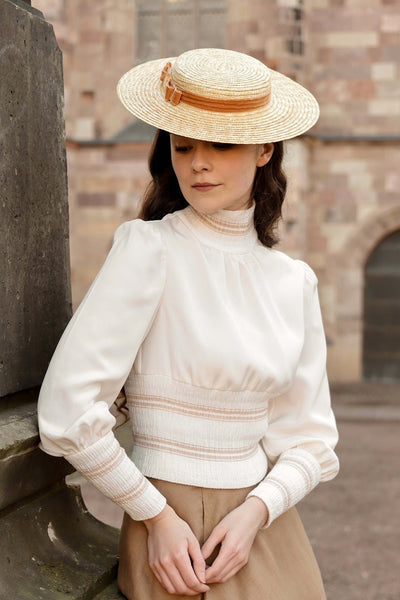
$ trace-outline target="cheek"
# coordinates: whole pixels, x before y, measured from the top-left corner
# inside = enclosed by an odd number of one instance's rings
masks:
[[[253,184],[256,173],[256,167],[252,161],[248,161],[246,162],[242,161],[237,163],[236,168],[233,172],[233,175],[238,186],[243,189],[246,189],[252,186]]]
[[[175,173],[176,175],[177,173],[177,164],[176,159],[173,152],[171,152],[171,161],[172,167]]]
[[[171,161],[172,167],[177,178],[179,183],[180,183],[181,175],[181,171],[179,163],[180,162],[172,157],[171,156]]]
[[[176,155],[171,157],[172,166],[179,183],[183,182],[190,172],[188,157],[185,155]]]

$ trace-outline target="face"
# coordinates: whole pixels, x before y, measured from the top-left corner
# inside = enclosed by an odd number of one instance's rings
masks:
[[[172,165],[182,193],[187,202],[196,210],[210,214],[220,209],[233,210],[247,209],[251,204],[253,184],[257,167],[264,166],[271,158],[273,151],[273,144],[255,145],[229,144],[215,143],[192,139],[170,134]]]

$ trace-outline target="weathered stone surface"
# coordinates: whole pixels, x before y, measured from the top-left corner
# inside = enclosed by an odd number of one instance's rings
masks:
[[[116,530],[102,524],[90,516],[82,504],[80,494],[73,490],[68,490],[63,486],[39,497],[27,504],[21,504],[12,511],[0,513],[0,598],[6,600],[86,600],[92,598],[112,582],[116,575],[118,535]]]
[[[4,399],[0,406],[0,510],[5,508],[61,480],[64,476],[73,471],[72,467],[63,459],[52,457],[41,451],[37,446],[39,438],[37,428],[36,406],[37,392],[17,394]]]
[[[102,592],[94,597],[93,596],[93,600],[117,600],[121,599],[121,600],[125,598],[118,589],[118,587],[116,581],[115,581],[110,585]]]
[[[25,3],[0,0],[0,275],[0,397],[40,384],[57,341],[71,314],[69,275],[67,182],[63,117],[63,93],[61,56],[52,28],[39,12]]]

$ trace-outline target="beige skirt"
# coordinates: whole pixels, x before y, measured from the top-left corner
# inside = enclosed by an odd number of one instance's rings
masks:
[[[118,580],[121,591],[130,600],[170,600],[175,597],[184,600],[326,600],[320,572],[309,541],[297,512],[294,507],[277,519],[269,528],[259,531],[255,539],[247,564],[226,583],[210,584],[210,590],[197,596],[178,596],[167,593],[160,585],[148,566],[147,555],[147,530],[142,522],[134,521],[125,514],[120,539],[120,562]],[[251,488],[222,490],[182,485],[159,480],[151,479],[152,483],[157,487],[180,517],[186,520],[202,546],[214,527],[225,515],[243,502]]]

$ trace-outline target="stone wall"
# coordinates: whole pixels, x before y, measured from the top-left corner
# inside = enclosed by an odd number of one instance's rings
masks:
[[[121,73],[125,72],[133,64],[134,51],[135,6],[133,0],[101,0],[94,2],[90,0],[34,0],[34,5],[43,11],[49,21],[53,24],[64,59],[66,113],[65,117],[67,137],[80,141],[110,137],[130,122],[129,114],[115,99],[115,87]]]
[[[69,166],[69,197],[71,217],[71,257],[73,288],[73,303],[76,307],[84,295],[102,264],[110,248],[115,230],[124,221],[134,218],[137,214],[141,195],[148,181],[147,159],[149,144],[99,144],[79,146],[70,142],[68,146]]]
[[[316,270],[320,279],[320,294],[329,346],[329,369],[332,380],[350,381],[362,379],[363,298],[364,284],[364,266],[371,252],[382,239],[400,227],[399,217],[400,209],[400,180],[398,172],[400,157],[400,144],[396,142],[359,141],[350,143],[345,141],[330,142],[314,141],[311,163],[313,186],[308,199],[309,228],[307,258]]]
[[[318,98],[323,109],[318,127],[319,131],[336,136],[353,134],[360,135],[400,135],[400,108],[399,87],[400,65],[400,3],[396,0],[310,0],[310,9],[307,16],[308,35],[309,39],[308,58],[311,87]]]

